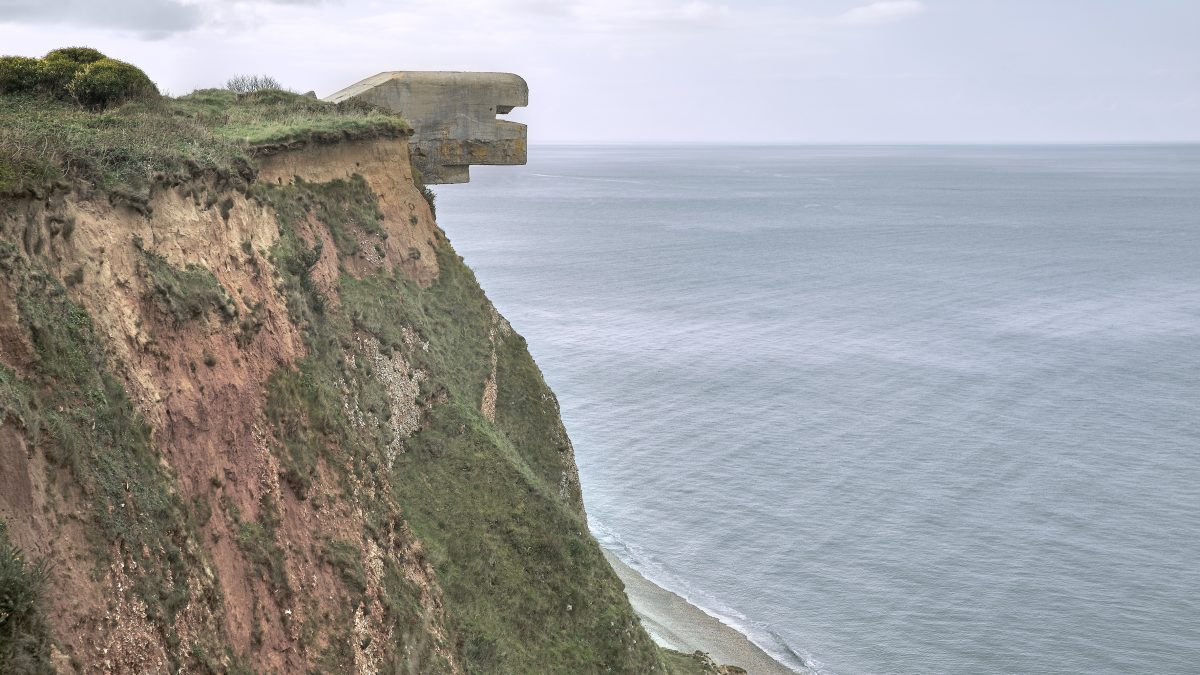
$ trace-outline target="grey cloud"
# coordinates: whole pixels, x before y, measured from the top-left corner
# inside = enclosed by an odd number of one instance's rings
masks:
[[[198,27],[203,22],[203,15],[198,7],[173,0],[111,0],[105,3],[92,0],[0,0],[0,23],[66,24],[109,28],[130,31],[151,39],[158,39]]]

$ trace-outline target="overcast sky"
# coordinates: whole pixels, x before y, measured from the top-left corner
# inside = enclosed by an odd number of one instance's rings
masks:
[[[361,0],[0,0],[0,53],[38,56],[58,46],[87,45],[143,67],[164,90],[178,96],[200,87],[220,86],[233,74],[270,74],[296,91],[316,90],[322,96],[382,70],[490,70],[518,72],[531,84],[531,107],[513,112],[512,118],[530,124],[530,142],[1007,142],[1200,140],[1200,0],[400,0],[392,2]]]

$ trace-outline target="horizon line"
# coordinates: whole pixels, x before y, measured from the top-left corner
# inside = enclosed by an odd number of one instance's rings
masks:
[[[1200,139],[1180,139],[1176,140],[988,140],[954,141],[943,140],[887,141],[838,140],[834,141],[780,141],[695,140],[657,141],[625,140],[614,141],[602,140],[548,140],[530,141],[529,146],[736,146],[789,147],[941,147],[953,146],[970,147],[1089,146],[1173,146],[1200,145]]]

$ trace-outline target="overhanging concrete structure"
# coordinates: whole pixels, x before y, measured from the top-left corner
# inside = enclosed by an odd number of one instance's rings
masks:
[[[414,134],[410,142],[414,166],[421,171],[427,184],[468,183],[470,165],[524,165],[527,160],[527,126],[495,118],[508,113],[514,108],[528,105],[528,85],[520,76],[507,73],[416,71],[392,71],[376,74],[327,97],[326,101],[337,102],[357,98],[401,113],[413,126]]]

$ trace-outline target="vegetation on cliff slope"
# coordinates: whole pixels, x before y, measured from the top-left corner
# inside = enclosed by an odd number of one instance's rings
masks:
[[[127,590],[144,608],[146,619],[161,632],[167,644],[178,644],[175,617],[186,605],[198,601],[207,607],[193,607],[211,616],[220,612],[220,600],[212,583],[201,576],[205,555],[198,545],[191,513],[178,497],[173,478],[164,468],[152,446],[149,430],[133,407],[121,382],[111,374],[106,355],[87,312],[69,300],[60,281],[37,267],[11,243],[0,240],[0,282],[15,295],[20,330],[26,334],[36,354],[26,373],[18,373],[0,364],[0,399],[5,417],[19,426],[30,445],[41,450],[55,467],[65,469],[74,481],[66,497],[80,499],[99,578],[108,573],[107,566],[120,560],[131,585]],[[214,636],[209,642],[210,653],[223,653]],[[194,596],[193,589],[204,589],[200,597]]]
[[[607,667],[619,671],[662,671],[657,650],[642,630],[570,496],[560,493],[566,442],[559,429],[554,401],[518,336],[511,336],[497,360],[503,379],[495,425],[480,412],[492,345],[488,334],[498,320],[470,271],[443,240],[438,248],[439,280],[422,290],[399,270],[358,278],[344,274],[339,283],[340,302],[335,310],[306,276],[316,255],[296,234],[296,228],[313,216],[332,231],[346,226],[339,216],[349,207],[372,213],[373,194],[352,188],[353,180],[258,187],[261,199],[276,208],[283,232],[273,256],[290,292],[289,311],[306,332],[311,354],[293,369],[282,368],[268,384],[268,415],[283,443],[279,449],[291,485],[305,497],[319,461],[340,471],[347,491],[364,483],[376,485],[392,497],[375,506],[371,519],[382,524],[403,514],[428,551],[443,591],[461,662],[472,672],[586,672]],[[419,432],[398,440],[389,419],[391,393],[370,366],[377,357],[365,344],[399,356],[423,376],[417,404],[425,411]],[[362,419],[357,425],[346,412],[346,387]],[[402,440],[401,450],[391,459],[379,451]],[[401,508],[389,514],[388,502]],[[369,336],[367,342],[346,337]]]
[[[42,589],[48,577],[48,567],[44,560],[32,564],[26,560],[23,553],[10,542],[5,524],[0,521],[0,673],[54,673],[50,663],[50,648],[52,641],[40,601]]]
[[[144,191],[154,179],[167,180],[208,170],[248,180],[252,155],[311,142],[335,142],[354,138],[396,137],[409,133],[409,124],[392,112],[357,101],[334,104],[276,89],[258,90],[243,94],[221,89],[200,90],[178,98],[112,93],[125,86],[140,92],[143,86],[123,79],[138,79],[107,58],[80,65],[55,51],[40,60],[11,57],[0,58],[0,193],[36,189],[63,178],[80,179],[103,190]],[[48,83],[45,64],[71,64],[68,82],[77,82],[73,91],[56,82]],[[105,110],[87,103],[107,96]]]
[[[161,255],[146,249],[141,239],[134,239],[134,245],[141,252],[144,272],[148,278],[149,298],[158,309],[173,319],[176,326],[200,317],[210,310],[217,312],[223,320],[232,320],[238,316],[237,305],[209,269],[193,263],[182,269],[170,265]]]

